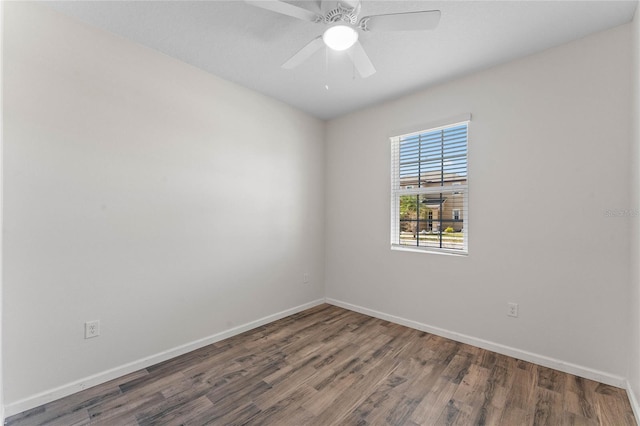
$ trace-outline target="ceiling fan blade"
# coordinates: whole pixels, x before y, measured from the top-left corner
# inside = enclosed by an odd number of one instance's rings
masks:
[[[360,28],[365,31],[399,31],[422,30],[429,30],[435,28],[439,22],[441,14],[440,10],[433,10],[431,11],[422,11],[402,13],[368,16],[362,18],[359,24]]]
[[[366,78],[370,76],[376,72],[376,70],[365,51],[360,42],[356,40],[356,42],[347,52],[355,66],[362,78]]]
[[[312,22],[320,22],[323,18],[319,14],[291,4],[276,0],[244,0],[247,4],[278,13],[299,19]]]
[[[325,46],[322,36],[318,36],[318,37],[314,39],[305,46],[284,63],[282,64],[282,68],[289,69],[295,68],[312,56],[316,52]]]

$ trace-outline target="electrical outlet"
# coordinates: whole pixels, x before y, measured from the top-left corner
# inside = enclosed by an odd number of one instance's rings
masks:
[[[307,284],[308,282],[309,284],[310,280],[309,273],[305,272],[303,275],[303,283]]]
[[[89,321],[85,322],[85,339],[96,337],[100,335],[100,322],[99,320],[95,320],[93,321]]]
[[[514,317],[518,317],[518,305],[517,303],[509,302],[507,304],[507,316]]]

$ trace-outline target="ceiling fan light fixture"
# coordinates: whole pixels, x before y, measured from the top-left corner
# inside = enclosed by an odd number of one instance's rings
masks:
[[[342,51],[350,48],[358,41],[358,32],[350,26],[341,24],[330,27],[323,34],[322,38],[327,47],[336,51]]]

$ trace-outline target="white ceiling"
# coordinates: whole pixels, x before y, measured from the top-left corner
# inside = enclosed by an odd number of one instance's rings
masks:
[[[440,25],[433,31],[380,33],[362,33],[360,39],[378,72],[372,76],[361,80],[344,53],[320,51],[297,69],[284,70],[279,66],[313,38],[322,33],[324,25],[302,21],[248,5],[241,0],[227,1],[95,1],[47,2],[47,6],[98,27],[120,35],[231,81],[273,97],[323,119],[328,119],[435,84],[580,38],[592,33],[632,21],[637,0],[615,1],[392,1],[363,0],[360,16],[421,10],[442,10]],[[319,12],[319,0],[290,2]]]

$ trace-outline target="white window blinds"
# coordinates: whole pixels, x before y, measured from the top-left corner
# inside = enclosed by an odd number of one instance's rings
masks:
[[[391,243],[393,247],[411,247],[429,251],[442,251],[460,253],[468,253],[468,179],[467,166],[468,120],[449,125],[391,138],[391,194]]]

